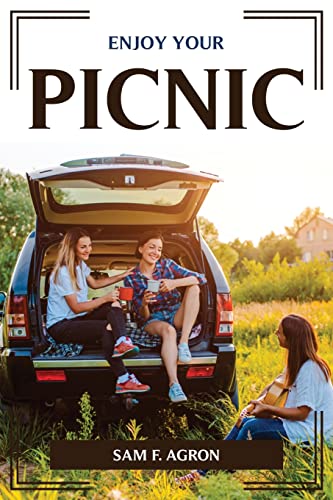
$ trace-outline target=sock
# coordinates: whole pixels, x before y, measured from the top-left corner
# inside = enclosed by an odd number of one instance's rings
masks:
[[[129,380],[129,374],[127,371],[126,373],[118,377],[117,382],[118,383],[122,384],[128,381],[126,380]]]
[[[115,343],[115,346],[117,346],[122,342],[126,341],[126,337],[124,336],[122,336],[118,338]]]

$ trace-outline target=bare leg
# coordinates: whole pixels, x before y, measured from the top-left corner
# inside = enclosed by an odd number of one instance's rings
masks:
[[[177,312],[174,319],[174,323],[177,328],[181,328],[182,331],[179,343],[187,343],[193,326],[197,317],[199,311],[200,305],[200,287],[197,285],[192,285],[187,287],[185,292],[181,306]]]
[[[155,321],[148,324],[145,329],[149,334],[156,335],[160,335],[162,344],[161,352],[161,356],[165,366],[168,375],[170,387],[174,382],[178,383],[177,372],[177,361],[178,353],[177,349],[176,332],[175,328],[171,325],[166,322],[162,321]]]

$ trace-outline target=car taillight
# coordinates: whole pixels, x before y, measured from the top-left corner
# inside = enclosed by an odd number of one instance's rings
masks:
[[[8,330],[8,337],[14,339],[30,339],[30,334],[28,320],[28,313],[27,296],[19,295],[11,295],[9,298],[7,308],[6,315]]]
[[[36,370],[36,376],[37,382],[66,382],[67,378],[64,370]]]
[[[231,296],[230,294],[219,293],[217,296],[216,318],[216,322],[215,337],[233,337],[233,312]]]
[[[187,372],[186,374],[186,378],[195,378],[208,377],[212,377],[214,372],[214,366],[201,366],[197,367],[190,367]]]

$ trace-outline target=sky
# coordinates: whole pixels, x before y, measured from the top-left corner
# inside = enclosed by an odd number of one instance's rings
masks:
[[[71,159],[127,153],[160,157],[188,163],[192,169],[217,173],[225,182],[212,188],[200,212],[216,225],[221,241],[227,242],[237,238],[256,242],[271,231],[281,233],[305,207],[320,207],[326,216],[333,216],[331,135],[332,85],[332,62],[327,49],[332,45],[331,30],[325,29],[323,35],[323,90],[314,90],[314,76],[320,82],[320,52],[317,53],[317,73],[314,66],[314,21],[310,19],[269,20],[244,19],[244,10],[249,9],[249,3],[240,1],[236,5],[215,0],[191,4],[191,16],[185,4],[170,0],[158,14],[154,2],[146,0],[139,3],[132,1],[122,4],[83,1],[79,8],[90,10],[90,20],[41,20],[21,19],[19,26],[19,90],[9,90],[9,22],[10,1],[4,0],[0,7],[0,52],[4,66],[0,78],[0,166],[22,174],[31,170],[54,166]],[[216,128],[208,131],[182,94],[177,92],[177,130],[167,130],[168,117],[167,72],[169,68],[182,70],[207,106],[207,69],[216,69]],[[46,106],[47,130],[31,129],[33,98],[31,69],[45,69],[54,68],[67,72],[75,82],[75,91],[69,101]],[[130,68],[144,68],[158,72],[158,86],[149,78],[137,76],[126,83],[122,97],[124,110],[131,120],[143,124],[159,121],[157,125],[147,130],[128,130],[117,124],[110,115],[106,104],[108,88],[116,75]],[[303,70],[303,85],[294,77],[285,75],[275,78],[268,87],[267,104],[269,112],[276,121],[286,124],[305,123],[291,130],[273,130],[260,122],[252,107],[252,92],[261,75],[275,68],[291,68],[296,71]],[[98,130],[82,130],[84,111],[84,81],[82,69],[98,69]],[[228,69],[243,69],[243,129],[228,129],[230,93]],[[111,35],[118,45],[121,37],[155,42],[151,49],[109,49],[109,39]],[[60,82],[54,77],[47,77],[46,97],[54,97],[60,92]],[[332,17],[332,7],[329,2],[318,0],[315,8],[324,9],[324,28]],[[223,48],[200,49],[200,40],[207,44],[218,36],[223,38]],[[55,2],[31,2],[31,9],[55,9]],[[77,2],[60,0],[56,4],[56,9],[78,9]],[[300,9],[297,0],[279,3],[278,9]],[[267,9],[267,2],[257,1],[253,9]],[[166,37],[162,49],[158,48],[156,37]],[[17,10],[26,8],[26,3],[21,0],[14,6]],[[313,9],[311,2],[304,1],[301,9]],[[179,40],[185,36],[179,50],[173,36]],[[197,49],[188,48],[197,41],[199,45]]]

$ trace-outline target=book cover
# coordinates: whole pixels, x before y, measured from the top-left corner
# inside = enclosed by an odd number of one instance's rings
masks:
[[[203,3],[175,2],[159,3],[148,0],[141,2],[69,1],[3,0],[0,7],[1,36],[0,117],[0,167],[16,174],[51,168],[70,160],[119,156],[123,154],[167,159],[189,165],[195,171],[214,174],[224,179],[224,183],[214,183],[199,213],[215,225],[220,240],[226,243],[238,238],[255,242],[272,231],[279,235],[305,207],[319,207],[328,216],[332,216],[330,133],[332,103],[330,59],[332,7],[328,0],[283,2],[243,1],[235,3],[218,0],[208,0]],[[318,474],[313,478],[314,489],[323,489],[323,463],[319,454]],[[11,489],[38,488],[30,480],[23,485],[11,478]],[[252,485],[246,475],[239,479],[248,489],[265,487],[259,484]],[[308,483],[301,482],[294,488],[311,489]],[[272,488],[284,489],[280,483]]]

